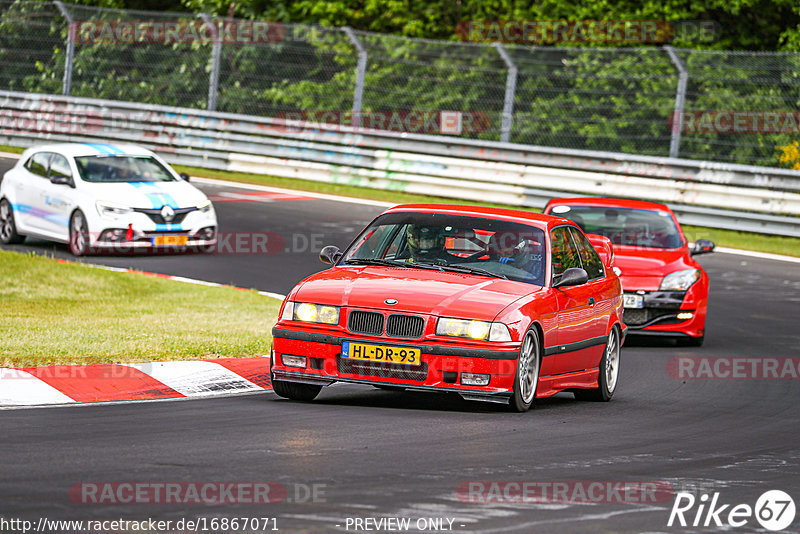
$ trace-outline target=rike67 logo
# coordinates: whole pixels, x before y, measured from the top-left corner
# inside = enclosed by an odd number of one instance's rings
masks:
[[[716,527],[738,528],[746,526],[755,527],[753,519],[763,528],[769,531],[782,531],[794,522],[796,511],[795,504],[791,496],[780,490],[771,490],[762,494],[753,506],[743,503],[734,505],[720,503],[720,493],[716,491],[713,495],[703,494],[698,498],[692,493],[680,492],[676,494],[667,526]]]

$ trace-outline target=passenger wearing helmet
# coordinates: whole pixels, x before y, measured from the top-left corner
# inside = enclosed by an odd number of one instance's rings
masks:
[[[409,261],[418,262],[449,262],[457,257],[447,252],[445,249],[446,238],[441,227],[424,225],[408,225],[406,232],[407,243],[410,254]]]

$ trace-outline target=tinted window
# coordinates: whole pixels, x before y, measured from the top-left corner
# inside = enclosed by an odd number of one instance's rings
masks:
[[[582,264],[587,273],[590,280],[603,277],[604,275],[604,270],[601,259],[587,238],[579,231],[572,229],[573,237],[577,245]]]
[[[544,282],[544,264],[542,251],[544,233],[538,228],[522,224],[486,218],[423,212],[396,212],[384,215],[375,220],[348,249],[343,256],[342,263],[358,265],[377,261],[409,268],[428,268],[433,265],[440,270],[451,270],[459,272],[475,272],[482,276],[493,275],[542,286]]]
[[[48,164],[52,154],[48,152],[40,152],[33,155],[26,166],[31,173],[44,177],[47,175]]]
[[[581,268],[582,266],[578,250],[567,227],[557,227],[551,231],[551,241],[553,276],[553,282],[557,281],[561,274],[569,268]]]
[[[50,177],[59,176],[71,178],[71,172],[69,164],[66,158],[59,154],[54,154],[53,158],[50,164]]]

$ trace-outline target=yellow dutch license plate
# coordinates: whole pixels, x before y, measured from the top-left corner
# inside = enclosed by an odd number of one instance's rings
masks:
[[[183,246],[187,244],[188,240],[188,235],[163,235],[153,237],[152,240],[154,246]]]
[[[378,345],[344,342],[342,346],[342,357],[352,359],[411,365],[421,365],[421,349],[391,346],[382,346]]]

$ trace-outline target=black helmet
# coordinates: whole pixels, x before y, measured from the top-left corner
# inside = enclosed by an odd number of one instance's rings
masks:
[[[440,227],[434,226],[425,226],[409,225],[406,232],[408,245],[413,257],[418,258],[436,254],[443,250],[445,245],[445,237]]]

